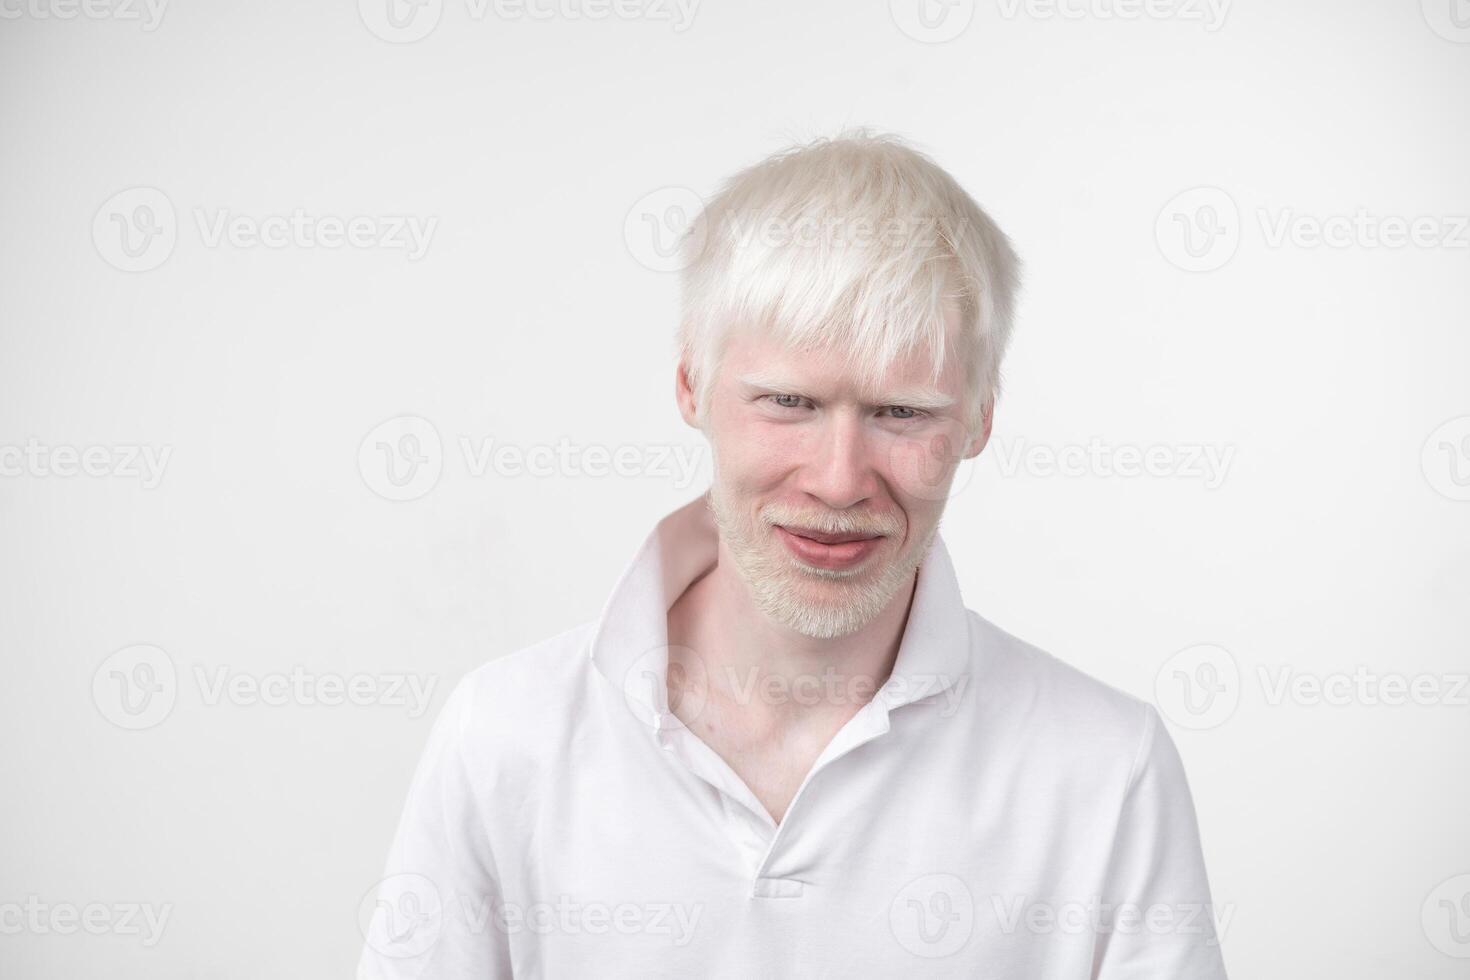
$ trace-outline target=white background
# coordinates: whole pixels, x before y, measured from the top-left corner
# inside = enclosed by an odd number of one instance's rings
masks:
[[[540,3],[549,18],[444,0],[395,35],[381,3],[207,2],[78,10],[62,0],[2,0],[0,13],[0,447],[12,447],[0,488],[0,906],[109,907],[106,934],[63,933],[52,918],[0,932],[0,973],[9,978],[318,978],[349,975],[361,942],[357,906],[376,880],[430,719],[455,679],[478,664],[591,618],[654,519],[704,489],[657,463],[664,450],[700,451],[672,403],[675,276],[661,271],[648,221],[678,224],[674,203],[785,144],[861,123],[909,137],[955,174],[1012,237],[1026,264],[1025,291],[991,448],[962,478],[943,525],[971,608],[1108,683],[1161,704],[1190,771],[1217,903],[1231,910],[1225,956],[1233,977],[1452,978],[1470,970],[1470,825],[1470,707],[1464,703],[1470,582],[1470,233],[1457,225],[1470,210],[1470,28],[1457,28],[1451,0],[1154,2],[1138,17],[1111,1],[934,3],[925,29],[912,2],[703,0],[690,20],[595,18]],[[422,257],[391,247],[210,243],[220,215],[250,223],[300,210],[307,219],[438,219]],[[400,703],[325,705],[293,692],[279,705],[213,691],[219,678],[261,682],[294,671],[310,679],[359,677],[388,703],[395,675],[435,683],[426,714]],[[393,502],[369,432],[400,415],[424,419],[440,437],[438,483],[414,499]],[[475,472],[460,439],[475,447],[632,447],[633,474]],[[28,447],[170,452],[157,485],[124,467],[67,476],[18,454]],[[1163,447],[1155,475],[1049,471],[1045,453]],[[136,261],[120,252],[120,225],[155,197],[172,209]],[[120,678],[141,680],[138,644],[155,645],[153,717],[128,714]],[[1277,682],[1365,676],[1335,705],[1276,690]],[[162,938],[150,945],[111,911],[131,903],[169,911]],[[1379,704],[1374,684],[1421,677],[1430,703]],[[1382,246],[1379,229],[1426,217],[1421,244]],[[1230,457],[1214,480],[1187,459],[1203,446]],[[1208,712],[1185,686],[1218,677]],[[1312,226],[1347,229],[1338,245],[1312,244]]]

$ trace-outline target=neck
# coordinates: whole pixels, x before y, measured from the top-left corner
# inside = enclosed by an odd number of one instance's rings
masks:
[[[809,637],[768,618],[758,607],[722,540],[716,565],[686,590],[668,611],[669,643],[685,658],[697,658],[712,695],[737,706],[755,722],[782,725],[849,717],[871,698],[892,673],[912,600],[916,578],[900,589],[875,618],[853,634],[836,638]]]

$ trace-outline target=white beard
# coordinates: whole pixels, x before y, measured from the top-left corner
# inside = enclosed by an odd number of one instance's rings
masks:
[[[706,498],[718,529],[758,607],[770,619],[808,637],[830,639],[850,635],[867,625],[885,608],[903,586],[910,584],[937,531],[937,522],[919,541],[912,541],[875,573],[869,568],[839,571],[811,567],[761,544],[770,540],[771,525],[728,505],[720,491],[717,477]],[[837,532],[870,528],[870,524],[852,520],[837,512],[829,512],[821,522],[822,529]],[[837,585],[838,596],[819,600],[806,597],[807,586],[818,578]],[[766,517],[778,516],[777,524],[788,521],[773,510]],[[886,526],[887,533],[896,533],[902,528]]]

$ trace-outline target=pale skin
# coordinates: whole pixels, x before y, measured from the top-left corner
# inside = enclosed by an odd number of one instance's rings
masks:
[[[913,356],[893,365],[872,389],[830,355],[793,351],[759,334],[730,336],[705,406],[698,406],[687,365],[677,368],[676,397],[682,417],[710,439],[718,462],[717,476],[728,498],[756,513],[765,503],[780,502],[810,514],[838,511],[895,518],[901,533],[883,538],[858,573],[869,576],[937,526],[945,503],[945,494],[913,492],[916,461],[938,435],[960,434],[946,457],[937,461],[945,488],[960,460],[979,455],[990,437],[993,402],[981,407],[978,432],[968,424],[967,386],[953,360],[936,385],[929,376],[927,356]],[[837,733],[871,698],[893,669],[914,592],[912,577],[864,627],[830,640],[805,635],[767,617],[758,606],[722,538],[716,565],[687,589],[669,610],[669,698],[675,714],[730,765],[779,824],[814,762]],[[817,602],[840,595],[830,579],[801,574],[802,598]],[[679,709],[690,677],[700,677],[699,711],[689,717]],[[766,529],[762,545],[792,560],[774,529]]]

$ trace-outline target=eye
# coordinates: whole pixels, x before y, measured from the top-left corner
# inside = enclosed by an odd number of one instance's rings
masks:
[[[766,396],[772,403],[779,407],[787,409],[792,409],[801,408],[807,400],[801,396],[787,393],[779,393]]]
[[[914,420],[922,418],[926,414],[922,411],[904,406],[887,406],[879,411],[889,417],[899,420]]]

